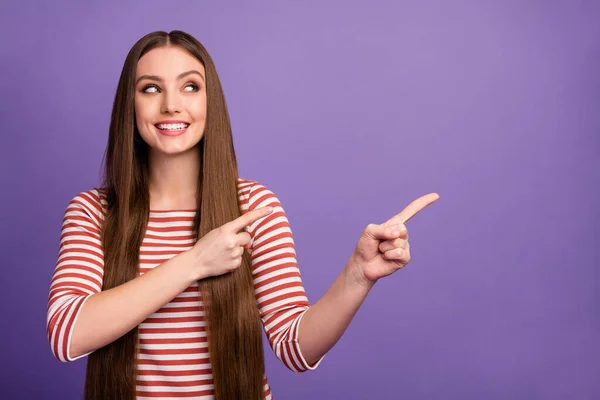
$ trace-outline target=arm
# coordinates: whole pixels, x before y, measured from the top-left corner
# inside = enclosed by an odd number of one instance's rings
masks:
[[[303,287],[297,263],[292,233],[285,213],[279,201],[271,191],[259,184],[255,184],[249,195],[250,210],[258,207],[273,206],[275,211],[269,216],[251,226],[252,244],[252,265],[255,283],[255,291],[266,333],[272,348],[277,356],[287,367],[296,372],[315,369],[328,351],[335,345],[347,328],[372,287],[371,283],[356,275],[354,265],[351,260],[326,293],[316,304],[310,306]]]
[[[63,222],[59,255],[50,288],[47,315],[47,332],[53,354],[61,361],[71,361],[87,355],[93,351],[117,339],[132,329],[157,310],[187,288],[195,279],[190,269],[184,267],[191,264],[185,258],[190,256],[186,251],[148,272],[124,284],[102,292],[103,266],[103,254],[100,239],[100,205],[92,192],[85,192],[74,198],[67,208]]]
[[[347,328],[358,309],[377,280],[390,275],[407,264],[410,259],[410,247],[408,243],[408,233],[405,223],[417,213],[428,205],[436,201],[440,196],[436,193],[431,193],[416,200],[398,214],[382,224],[369,224],[359,239],[355,250],[341,274],[319,302],[306,312],[301,326],[299,338],[304,355],[309,361],[317,359],[327,352],[339,339]]]
[[[310,306],[303,287],[297,263],[292,234],[286,215],[279,201],[271,191],[256,182],[248,192],[249,210],[272,205],[274,210],[272,214],[250,225],[252,264],[255,293],[265,332],[275,354],[287,368],[295,372],[301,372],[314,369],[319,365],[320,359],[307,362],[300,347],[298,339],[300,322]]]
[[[309,363],[316,361],[329,351],[338,341],[346,330],[354,316],[363,302],[373,285],[372,283],[360,283],[353,274],[350,262],[319,301],[306,311],[299,329],[299,340],[303,355]]]

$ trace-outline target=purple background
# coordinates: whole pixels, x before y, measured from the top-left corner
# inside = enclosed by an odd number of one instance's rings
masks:
[[[342,269],[364,227],[371,222],[380,223],[422,194],[437,191],[442,199],[409,222],[413,260],[408,267],[377,284],[344,336],[315,372],[298,375],[286,370],[267,348],[267,371],[275,399],[593,399],[600,391],[599,191],[600,175],[600,1],[368,1],[261,2],[142,1],[125,5],[116,0],[101,2],[3,2],[0,7],[1,107],[1,291],[1,398],[76,399],[82,394],[85,360],[63,365],[52,357],[45,335],[45,311],[49,285],[57,254],[61,222],[67,203],[74,195],[97,185],[115,88],[127,52],[137,39],[153,30],[185,29],[205,44],[215,59],[227,96],[242,176],[265,184],[277,194],[286,209],[295,236],[299,263],[310,301],[316,303]]]

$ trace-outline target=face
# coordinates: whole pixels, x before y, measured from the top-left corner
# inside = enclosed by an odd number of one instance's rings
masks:
[[[199,61],[185,50],[179,47],[160,47],[151,50],[138,61],[136,76],[135,102],[136,122],[140,134],[143,139],[150,147],[152,152],[158,152],[171,155],[179,154],[190,150],[201,140],[205,127],[207,106],[205,78],[205,69]]]

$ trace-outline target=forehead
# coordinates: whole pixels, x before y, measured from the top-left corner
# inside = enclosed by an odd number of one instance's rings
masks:
[[[168,79],[173,79],[181,73],[191,70],[199,70],[204,76],[204,68],[201,62],[184,49],[174,46],[167,47],[159,47],[151,50],[139,59],[137,66],[136,76],[147,75],[158,75]]]

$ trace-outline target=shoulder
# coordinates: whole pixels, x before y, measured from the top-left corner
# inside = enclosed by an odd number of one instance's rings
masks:
[[[261,183],[253,180],[238,178],[238,194],[243,210],[251,210],[269,205],[272,206],[281,206],[279,200],[271,190]]]
[[[67,207],[67,213],[82,213],[92,218],[98,223],[103,220],[106,212],[107,203],[106,196],[106,191],[102,188],[94,188],[89,190],[83,191],[74,196],[70,201]]]

